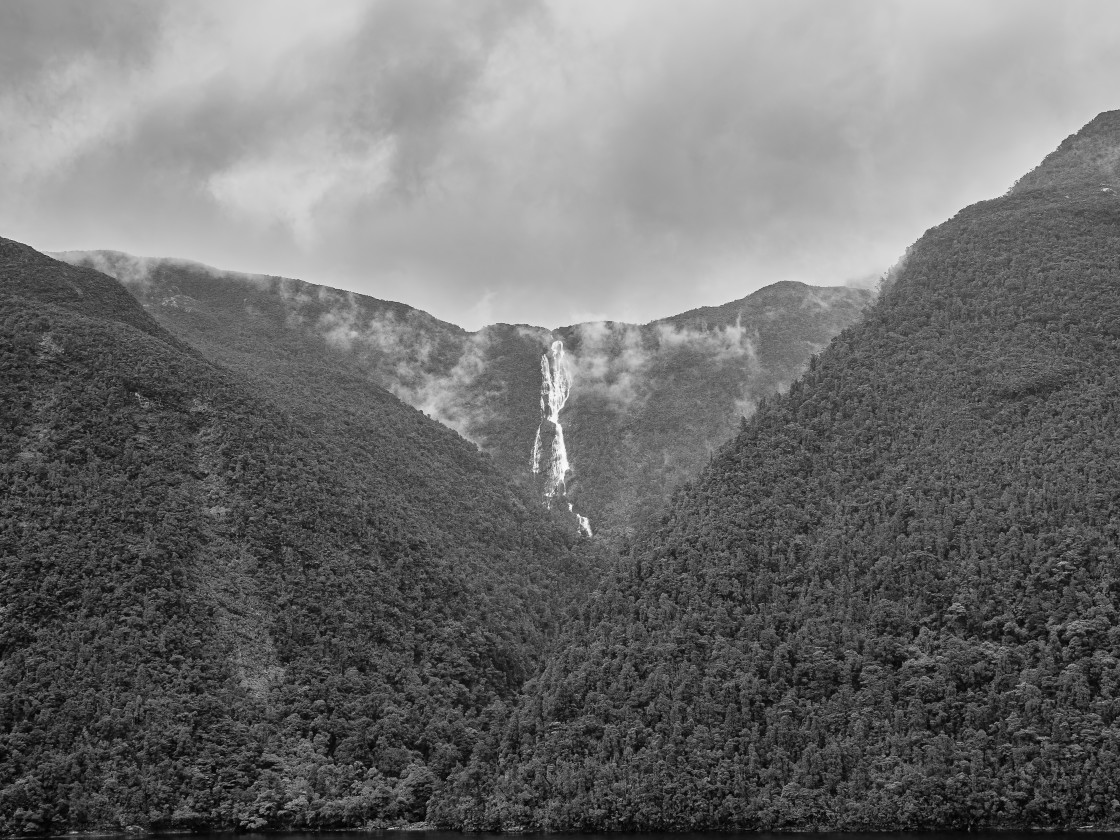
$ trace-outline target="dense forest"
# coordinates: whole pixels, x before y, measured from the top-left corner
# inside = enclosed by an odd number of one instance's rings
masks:
[[[617,565],[510,717],[501,738],[481,743],[470,763],[440,788],[429,814],[445,825],[559,830],[834,829],[1120,826],[1120,300],[1120,111],[1099,116],[1004,197],[970,206],[917,241],[864,321],[841,334],[787,394],[767,401]]]
[[[335,364],[288,328],[324,300],[271,279],[304,309],[215,308],[198,297],[163,288],[145,309],[113,278],[0,240],[0,834],[117,829],[261,829],[381,826],[425,820],[440,827],[519,830],[899,829],[1120,826],[1120,111],[1099,116],[1001,197],[966,208],[913,244],[862,321],[842,331],[785,392],[768,397],[667,505],[615,543],[585,538],[474,445],[379,387],[363,367]],[[649,334],[672,349],[649,369],[686,389],[690,331],[741,337],[739,316],[709,309]],[[532,329],[505,326],[493,342],[510,372]],[[748,352],[716,350],[740,370],[761,345],[755,333]],[[433,338],[423,358],[438,371],[447,348]],[[574,354],[592,336],[570,334]]]
[[[471,755],[477,742],[540,662],[568,607],[595,579],[593,546],[507,481],[473,445],[363,379],[325,384],[295,368],[284,401],[266,400],[255,383],[208,360],[160,327],[116,281],[98,272],[66,265],[9,240],[0,240],[0,611],[0,834],[96,829],[253,828],[352,826],[423,819],[431,789]]]
[[[153,318],[174,335],[255,384],[261,393],[298,413],[311,406],[328,425],[353,393],[375,382],[476,443],[512,481],[532,488],[531,455],[540,418],[541,357],[554,339],[563,340],[573,389],[562,414],[572,471],[567,480],[568,500],[591,519],[597,536],[629,536],[655,519],[677,485],[692,477],[760,399],[788,386],[804,369],[811,355],[857,318],[873,296],[868,290],[842,287],[822,288],[794,282],[775,283],[729,304],[694,310],[644,325],[608,322],[579,324],[554,330],[523,325],[493,324],[472,333],[408,306],[285,278],[227,272],[180,260],[139,258],[115,251],[59,253],[58,258],[107,272],[125,284]]]

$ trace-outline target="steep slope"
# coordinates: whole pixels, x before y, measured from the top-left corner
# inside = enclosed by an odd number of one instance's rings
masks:
[[[502,742],[480,750],[433,810],[447,823],[562,828],[875,828],[1120,826],[1120,576],[1120,198],[1100,186],[1101,165],[1120,151],[1120,112],[1093,121],[1005,197],[973,205],[922,237],[864,322],[843,332],[786,395],[767,402],[693,484],[680,491],[660,524],[620,566],[511,719]]]
[[[1070,187],[1077,191],[1095,187],[1105,192],[1120,189],[1120,149],[1115,142],[1120,130],[1120,110],[1100,114],[1080,131],[1068,138],[1035,169],[1019,180],[1012,189],[1013,193],[1020,194],[1043,188],[1057,188]]]
[[[676,487],[694,476],[720,446],[735,433],[743,415],[751,415],[758,401],[787,387],[832,337],[857,319],[873,297],[870,291],[843,287],[823,288],[782,281],[724,306],[701,308],[639,327],[626,324],[584,324],[558,331],[573,359],[574,382],[565,420],[573,472],[569,487],[579,506],[597,517],[607,531],[629,536],[650,526]]]
[[[359,826],[372,821],[422,819],[431,787],[467,756],[495,713],[536,668],[568,600],[591,576],[585,543],[504,478],[473,446],[362,378],[334,383],[347,397],[315,406],[299,402],[328,393],[295,385],[283,404],[265,399],[238,375],[211,363],[160,327],[114,279],[59,262],[0,238],[0,614],[0,834],[124,828]]]
[[[477,443],[509,477],[546,493],[547,480],[530,472],[536,432],[541,423],[541,359],[555,340],[563,340],[565,373],[572,390],[560,416],[567,435],[567,500],[591,519],[598,534],[631,534],[667,500],[672,489],[699,469],[761,397],[783,388],[802,371],[810,356],[858,316],[872,295],[864,290],[777,283],[737,302],[687,313],[643,326],[617,323],[582,324],[551,331],[536,327],[497,324],[472,334],[409,307],[287,279],[223,272],[193,263],[138,258],[114,252],[74,252],[57,255],[74,263],[93,266],[119,277],[163,326],[215,359],[254,380],[269,397],[282,400],[295,393],[300,404],[334,405],[362,380],[372,380]],[[313,399],[304,398],[307,388],[317,388]]]

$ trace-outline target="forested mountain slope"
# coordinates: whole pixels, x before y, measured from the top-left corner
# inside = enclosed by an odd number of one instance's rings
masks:
[[[769,285],[740,300],[717,307],[702,308],[640,326],[618,323],[583,324],[556,331],[570,349],[576,373],[565,422],[573,468],[572,495],[585,510],[596,516],[606,532],[630,536],[653,523],[677,486],[694,477],[715,451],[736,433],[742,416],[753,412],[757,402],[786,388],[805,368],[809,359],[846,326],[856,321],[874,296],[868,290],[845,287],[817,287],[786,281]]]
[[[512,480],[535,486],[531,470],[535,435],[541,420],[541,358],[554,340],[562,340],[571,396],[561,411],[571,471],[567,478],[567,497],[600,534],[629,534],[656,515],[675,486],[693,475],[734,431],[743,412],[751,412],[759,399],[788,385],[803,369],[810,356],[858,317],[872,297],[870,291],[843,287],[821,288],[790,282],[773,284],[739,301],[698,310],[647,324],[587,323],[551,330],[523,325],[494,324],[472,333],[408,306],[283,278],[225,272],[185,261],[141,258],[111,251],[59,253],[59,258],[105,271],[121,280],[154,318],[175,335],[254,382],[263,394],[298,412],[312,405],[325,424],[344,411],[351,394],[375,382],[477,443]]]
[[[0,771],[0,834],[140,828],[342,826],[423,818],[431,787],[468,756],[500,707],[535,670],[566,605],[592,576],[589,546],[505,479],[471,444],[365,380],[344,382],[347,399],[310,406],[299,401],[325,393],[296,383],[284,403],[267,400],[239,375],[211,363],[160,327],[117,282],[98,272],[58,262],[17,243],[0,239]]]
[[[622,563],[513,716],[501,743],[480,752],[433,809],[448,824],[595,829],[670,828],[915,828],[997,826],[1120,826],[1120,384],[1120,201],[1112,183],[1120,148],[1120,112],[1102,114],[1005,197],[973,205],[922,237],[866,319],[839,336],[786,395],[767,402],[693,484],[680,491],[657,528]]]

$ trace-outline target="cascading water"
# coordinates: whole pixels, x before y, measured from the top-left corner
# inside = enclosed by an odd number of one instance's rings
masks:
[[[593,536],[590,524],[589,518],[582,515],[576,514],[580,530],[589,537]]]
[[[532,465],[532,472],[537,475],[540,471],[540,464],[542,448],[541,430],[539,425],[537,430],[533,448]]]
[[[571,389],[571,379],[564,360],[564,348],[562,340],[552,342],[549,352],[543,354],[541,360],[541,419],[535,436],[532,459],[532,473],[539,474],[546,469],[544,492],[546,503],[549,507],[557,494],[564,495],[566,491],[566,476],[570,469],[560,416],[560,412],[567,400]],[[550,424],[552,433],[546,468],[542,430],[546,423]],[[591,535],[590,523],[586,517],[576,514],[581,532]]]
[[[562,341],[554,341],[549,352],[542,355],[541,362],[542,385],[541,390],[541,420],[537,430],[533,456],[533,473],[540,473],[542,468],[542,428],[546,422],[552,425],[551,451],[548,460],[545,488],[545,497],[550,502],[559,491],[562,495],[565,488],[565,478],[569,468],[560,415],[569,395],[571,382],[564,363],[564,350]]]

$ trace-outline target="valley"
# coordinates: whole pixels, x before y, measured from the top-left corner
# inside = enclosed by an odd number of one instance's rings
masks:
[[[231,273],[184,261],[140,258],[115,252],[70,252],[54,256],[102,271],[120,280],[159,323],[210,358],[243,374],[277,399],[302,399],[303,388],[318,388],[315,378],[343,377],[377,384],[477,444],[509,478],[550,501],[558,494],[573,508],[572,530],[581,530],[577,515],[602,536],[629,538],[654,518],[676,488],[691,477],[734,432],[759,401],[787,387],[833,336],[858,318],[874,297],[869,290],[784,282],[768,286],[739,301],[692,311],[644,325],[609,322],[585,323],[551,330],[536,326],[496,324],[472,333],[407,306],[285,278]],[[304,405],[322,405],[320,396]]]
[[[1106,111],[1072,135],[1003,195],[969,205],[922,235],[884,278],[881,292],[778,282],[738,300],[640,324],[600,321],[551,328],[497,323],[472,333],[410,306],[298,281],[108,251],[46,253],[0,238],[0,835],[21,836],[84,832],[376,830],[414,826],[456,831],[571,832],[1054,830],[1120,828],[1120,197],[1120,111]]]

